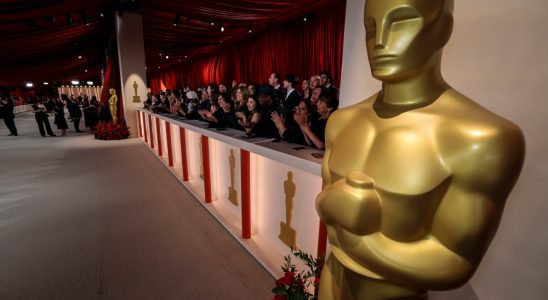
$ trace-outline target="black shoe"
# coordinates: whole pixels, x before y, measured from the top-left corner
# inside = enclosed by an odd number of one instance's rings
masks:
[[[42,137],[46,137],[46,135],[44,134],[42,134]]]
[[[18,133],[15,133],[14,136],[18,136]]]
[[[15,134],[11,133],[7,136],[15,136],[13,135]]]
[[[51,137],[56,137],[58,135],[52,134],[48,135]]]

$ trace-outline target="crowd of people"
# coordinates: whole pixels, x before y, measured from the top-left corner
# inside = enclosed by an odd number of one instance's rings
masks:
[[[83,116],[85,126],[92,132],[95,130],[96,125],[100,122],[111,122],[112,120],[108,104],[99,102],[94,95],[90,98],[86,95],[79,95],[78,97],[71,95],[69,99],[67,95],[63,95],[57,98],[37,99],[31,106],[33,114],[34,113],[40,134],[44,137],[48,136],[57,136],[53,131],[48,117],[53,117],[54,124],[60,132],[60,136],[65,136],[69,128],[65,114],[65,107],[68,112],[68,119],[73,125],[75,132],[83,132],[80,128],[81,120]],[[14,121],[14,101],[9,97],[0,97],[0,112],[5,123],[10,132],[9,136],[19,136]]]
[[[171,90],[161,91],[156,94],[148,94],[144,107],[156,113],[176,115],[183,118],[201,120],[209,123],[209,127],[224,128],[231,128],[243,131],[249,136],[260,136],[269,138],[280,139],[320,149],[324,149],[326,123],[329,117],[338,107],[338,90],[333,84],[333,79],[330,71],[324,71],[300,82],[296,76],[289,74],[282,78],[279,73],[273,72],[268,79],[268,84],[260,85],[256,84],[238,83],[234,80],[230,88],[222,84],[210,84],[206,87],[199,87],[194,90],[189,87],[182,90]]]

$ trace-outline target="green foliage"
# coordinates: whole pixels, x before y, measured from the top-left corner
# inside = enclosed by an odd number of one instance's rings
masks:
[[[276,287],[271,290],[275,295],[274,300],[316,300],[319,288],[321,272],[324,264],[324,257],[322,256],[316,258],[309,254],[300,250],[292,252],[293,256],[298,258],[307,266],[307,270],[298,271],[293,263],[290,255],[284,256],[284,263],[281,269],[283,273],[283,277],[278,278],[276,281]],[[309,291],[313,286],[314,292],[312,295]]]

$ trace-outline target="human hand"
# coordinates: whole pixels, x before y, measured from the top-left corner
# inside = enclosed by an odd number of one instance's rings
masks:
[[[284,120],[282,116],[277,112],[272,112],[271,115],[271,119],[275,124],[278,127],[282,126],[284,124]]]

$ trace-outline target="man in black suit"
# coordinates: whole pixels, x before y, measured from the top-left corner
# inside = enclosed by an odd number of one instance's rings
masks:
[[[74,97],[73,96],[69,102],[68,102],[67,106],[69,113],[70,117],[74,123],[74,127],[76,132],[83,132],[79,129],[80,121],[80,120],[82,116],[82,112],[79,106]]]
[[[321,85],[326,87],[329,91],[337,95],[337,99],[338,97],[339,92],[338,90],[333,84],[333,78],[331,72],[326,70],[326,71],[321,72],[320,77],[321,81]]]
[[[3,115],[4,121],[6,125],[10,132],[9,136],[18,136],[17,128],[16,127],[14,121],[15,116],[13,112],[14,108],[14,106],[13,102],[11,98],[6,98],[8,99],[1,99],[0,102],[0,106],[3,110]]]
[[[273,72],[270,76],[268,80],[270,86],[272,86],[274,90],[274,94],[278,101],[282,101],[285,97],[285,93],[281,85],[280,84],[280,76],[278,72]]]
[[[34,111],[36,121],[39,127],[39,131],[42,136],[45,137],[46,135],[46,130],[49,136],[56,136],[53,132],[50,125],[46,108],[42,103],[37,103],[39,104],[33,104],[32,107]],[[45,131],[44,129],[45,126]]]
[[[292,117],[293,111],[299,104],[302,97],[297,93],[296,88],[298,85],[298,78],[293,75],[287,75],[283,82],[283,87],[287,92],[282,102],[282,106],[284,107],[285,117],[286,123],[290,123],[294,121]]]

